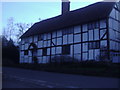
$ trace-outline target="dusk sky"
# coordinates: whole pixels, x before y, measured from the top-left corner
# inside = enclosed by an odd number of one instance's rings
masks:
[[[24,23],[34,23],[39,21],[39,18],[41,18],[41,20],[42,20],[56,16],[61,14],[61,0],[57,1],[59,2],[42,2],[44,1],[40,2],[2,2],[2,26],[1,28],[7,27],[6,26],[7,24],[7,20],[11,17],[15,18],[14,19],[14,22],[19,23],[19,22]],[[81,0],[76,0],[76,3],[74,0],[70,0],[71,2],[70,6],[70,10],[74,10],[88,5],[94,3],[98,1],[101,1],[99,0],[86,0],[84,3],[82,0],[80,1]],[[1,32],[1,30],[3,29],[0,29],[0,34]],[[1,2],[0,5],[1,7]]]

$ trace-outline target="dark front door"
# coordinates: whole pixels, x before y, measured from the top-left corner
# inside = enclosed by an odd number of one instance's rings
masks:
[[[32,59],[33,63],[38,63],[37,56],[37,50],[34,49],[30,51],[32,51]]]

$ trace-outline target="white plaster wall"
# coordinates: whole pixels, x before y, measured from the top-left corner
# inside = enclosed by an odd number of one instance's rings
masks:
[[[110,39],[111,39],[115,40],[116,38],[115,39],[116,35],[115,37],[115,31],[114,31],[111,29],[109,29],[109,34],[110,32],[109,36],[110,34]]]
[[[24,45],[21,45],[22,49],[20,50],[25,50],[24,47]]]
[[[89,41],[93,40],[93,30],[89,30]]]
[[[81,44],[75,44],[74,47],[74,54],[81,53]]]
[[[83,33],[83,41],[88,41],[88,33]]]
[[[28,52],[28,56],[32,56],[32,54],[30,50]]]
[[[93,53],[94,51],[93,50],[89,50],[89,60],[93,60]]]
[[[64,35],[63,38],[63,44],[67,44],[67,35]]]
[[[29,37],[29,43],[32,43],[33,40],[32,37],[33,36]]]
[[[43,56],[43,62],[41,63],[47,63],[47,57],[45,56]]]
[[[56,47],[56,54],[61,54],[62,52],[62,47]]]
[[[115,43],[112,41],[110,41],[110,49],[112,49],[113,50],[115,46]]]
[[[107,41],[105,40],[100,42],[100,46],[107,46]]]
[[[56,45],[56,39],[52,39],[52,46]],[[53,43],[54,43],[54,44],[53,45]]]
[[[112,57],[112,62],[115,63],[120,63],[120,56],[117,55],[117,56],[114,54],[120,54],[120,53],[114,53],[116,52],[113,53],[112,51],[111,56],[112,56],[111,59]]]
[[[24,44],[25,42],[24,38],[23,40],[22,38],[21,43]]]
[[[48,33],[47,37],[48,35],[48,37],[46,38],[51,39],[51,33]]]
[[[57,45],[62,45],[62,38],[60,37],[61,38],[57,38]]]
[[[38,49],[37,52],[37,56],[42,56],[42,49]]]
[[[109,18],[109,27],[112,28],[113,28],[113,19]]]
[[[120,47],[119,48],[119,43],[117,42],[115,43],[116,49],[114,49],[118,51]]]
[[[32,63],[32,57],[29,57],[29,63]]]
[[[47,48],[47,55],[50,55],[50,48]]]
[[[55,30],[52,34],[52,38],[55,38],[56,36],[56,32]]]
[[[25,50],[29,49],[28,48],[28,43],[26,43],[25,46]]]
[[[47,34],[46,33],[42,34],[43,36],[43,40],[46,40],[47,38]]]
[[[100,28],[106,28],[106,21],[105,20],[101,20],[100,23]]]
[[[73,42],[73,34],[69,34],[68,37],[68,44],[74,43]]]
[[[28,56],[24,56],[24,63],[29,63],[29,59]]]
[[[24,52],[22,51],[20,51],[20,61],[18,62],[23,63]]]
[[[46,63],[49,63],[49,56],[46,56]]]
[[[87,59],[88,57],[88,53],[83,53],[82,56],[82,60],[85,61],[89,59]]]
[[[22,50],[22,44],[20,44],[19,47],[20,50]]]
[[[56,54],[55,53],[55,47],[52,47],[52,55]]]
[[[120,45],[117,41],[117,50],[120,50],[120,46],[119,48]]]
[[[76,43],[77,42],[81,42],[81,34],[77,34],[75,35],[74,36],[74,42]]]
[[[38,42],[36,42],[35,45],[38,46]]]
[[[79,26],[74,26],[74,33],[80,33],[81,31],[81,27]]]
[[[81,61],[81,54],[76,54],[75,53],[74,58],[77,59],[78,62]]]
[[[51,40],[49,40],[48,39],[47,44],[48,47],[51,46]]]
[[[99,30],[98,29],[94,29],[94,40],[99,40]]]
[[[34,38],[34,42],[37,42],[38,40],[38,35],[35,35]]]
[[[99,49],[95,49],[94,52],[95,56],[95,60],[98,61],[99,61],[100,51]]]
[[[20,56],[23,57],[24,55],[24,51],[20,51]]]
[[[42,63],[42,57],[38,57],[38,63]]]
[[[84,32],[88,30],[87,28],[87,24],[84,24],[82,30],[83,28],[83,32]]]
[[[43,46],[43,41],[38,41],[38,48],[42,48]]]
[[[111,13],[110,14],[111,17],[115,18],[115,9],[112,9]]]
[[[101,39],[106,32],[106,29],[102,29],[104,30],[100,30],[100,37]],[[105,39],[105,38],[104,37],[104,39]]]
[[[70,56],[72,57],[74,52],[73,51],[73,45],[70,45]]]
[[[19,63],[23,63],[24,58],[22,57],[20,57],[20,59]]]
[[[113,28],[114,30],[118,30],[118,22],[114,20],[112,20],[113,22]]]
[[[84,52],[88,51],[88,43],[83,43],[82,50],[83,48],[83,52]]]
[[[62,35],[62,30],[58,30],[60,31],[57,31],[57,37],[63,36]]]
[[[44,41],[44,45],[42,46],[47,47],[47,41]]]

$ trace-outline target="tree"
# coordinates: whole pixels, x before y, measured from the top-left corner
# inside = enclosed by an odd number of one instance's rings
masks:
[[[3,36],[0,37],[2,40],[2,57],[3,63],[2,61],[3,65],[9,65],[18,64],[19,60],[19,52],[18,47],[15,46],[12,39],[8,40]]]
[[[30,28],[33,24],[32,23],[28,24],[24,23],[15,23],[14,19],[15,18],[11,17],[8,19],[8,23],[6,27],[4,28],[3,29],[3,36],[9,40],[13,40],[13,42],[17,45],[18,45],[20,41],[20,37],[24,32],[28,30],[28,28]]]
[[[32,24],[20,23],[16,23],[15,26],[16,24],[17,31],[18,31],[16,35],[18,45],[20,41],[20,36],[24,34],[22,33],[25,33],[25,31],[27,31],[29,27],[30,27],[34,24],[30,23]]]

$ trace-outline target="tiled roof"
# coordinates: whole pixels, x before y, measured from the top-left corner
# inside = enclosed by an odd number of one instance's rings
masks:
[[[78,9],[73,11],[68,12],[62,15],[57,16],[52,18],[47,19],[36,23],[24,33],[21,37],[22,38],[27,37],[32,35],[41,34],[39,33],[53,32],[51,31],[57,30],[68,27],[80,24],[88,23],[94,21],[101,19],[107,18],[109,15],[115,3],[116,2],[99,2],[92,4],[83,8]]]

